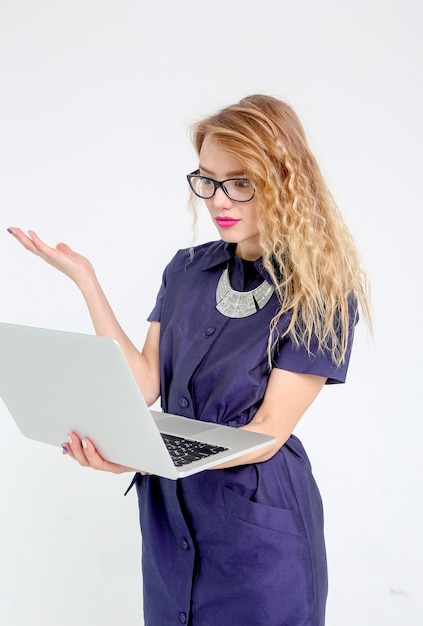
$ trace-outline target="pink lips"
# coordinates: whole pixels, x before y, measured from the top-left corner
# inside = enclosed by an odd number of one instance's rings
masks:
[[[235,219],[227,217],[216,217],[215,220],[218,226],[223,228],[227,228],[236,225],[240,220]]]

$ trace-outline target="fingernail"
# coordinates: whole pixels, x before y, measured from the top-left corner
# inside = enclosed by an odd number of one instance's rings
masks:
[[[16,233],[15,229],[11,228],[7,228],[7,232],[8,232],[14,236],[16,235]]]
[[[87,444],[86,440],[82,439],[81,442],[82,447],[85,449],[87,448]]]
[[[70,435],[67,435],[67,440],[70,445],[71,443],[72,445],[73,441]]]
[[[68,449],[65,445],[62,445],[62,454],[68,454],[69,450]]]

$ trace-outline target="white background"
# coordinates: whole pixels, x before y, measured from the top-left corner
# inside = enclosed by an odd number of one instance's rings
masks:
[[[262,92],[288,100],[301,117],[313,149],[360,248],[372,282],[376,336],[373,343],[360,323],[346,386],[327,387],[297,430],[309,452],[325,503],[330,579],[327,626],[420,626],[423,622],[422,407],[421,271],[422,267],[420,216],[422,209],[422,6],[419,0],[296,0],[234,0],[155,2],[128,0],[0,0],[0,320],[89,333],[93,331],[81,297],[70,281],[24,251],[5,229],[14,225],[38,231],[50,244],[65,241],[91,259],[122,324],[136,344],[141,346],[164,266],[177,249],[192,242],[185,176],[197,163],[188,135],[191,122],[248,94]],[[129,477],[102,475],[76,466],[56,449],[24,439],[0,402],[0,623],[5,626],[133,626],[142,624],[140,545],[135,492],[122,498]],[[216,233],[204,216],[197,242],[213,239]]]

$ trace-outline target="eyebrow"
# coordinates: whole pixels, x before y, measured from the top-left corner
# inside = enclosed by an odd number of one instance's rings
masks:
[[[229,178],[236,177],[245,177],[245,171],[241,170],[237,171],[229,172],[225,175]],[[211,176],[215,176],[215,174],[211,171],[199,164],[199,169]]]

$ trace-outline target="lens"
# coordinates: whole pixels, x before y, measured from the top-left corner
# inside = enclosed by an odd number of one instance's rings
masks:
[[[202,198],[207,199],[211,198],[213,196],[215,189],[214,183],[209,179],[204,177],[198,176],[192,176],[190,179],[190,183],[193,190],[195,194]]]
[[[246,179],[230,179],[232,180],[227,180],[224,184],[227,193],[230,198],[236,201],[245,202],[251,200],[254,195],[254,190],[250,182]]]

